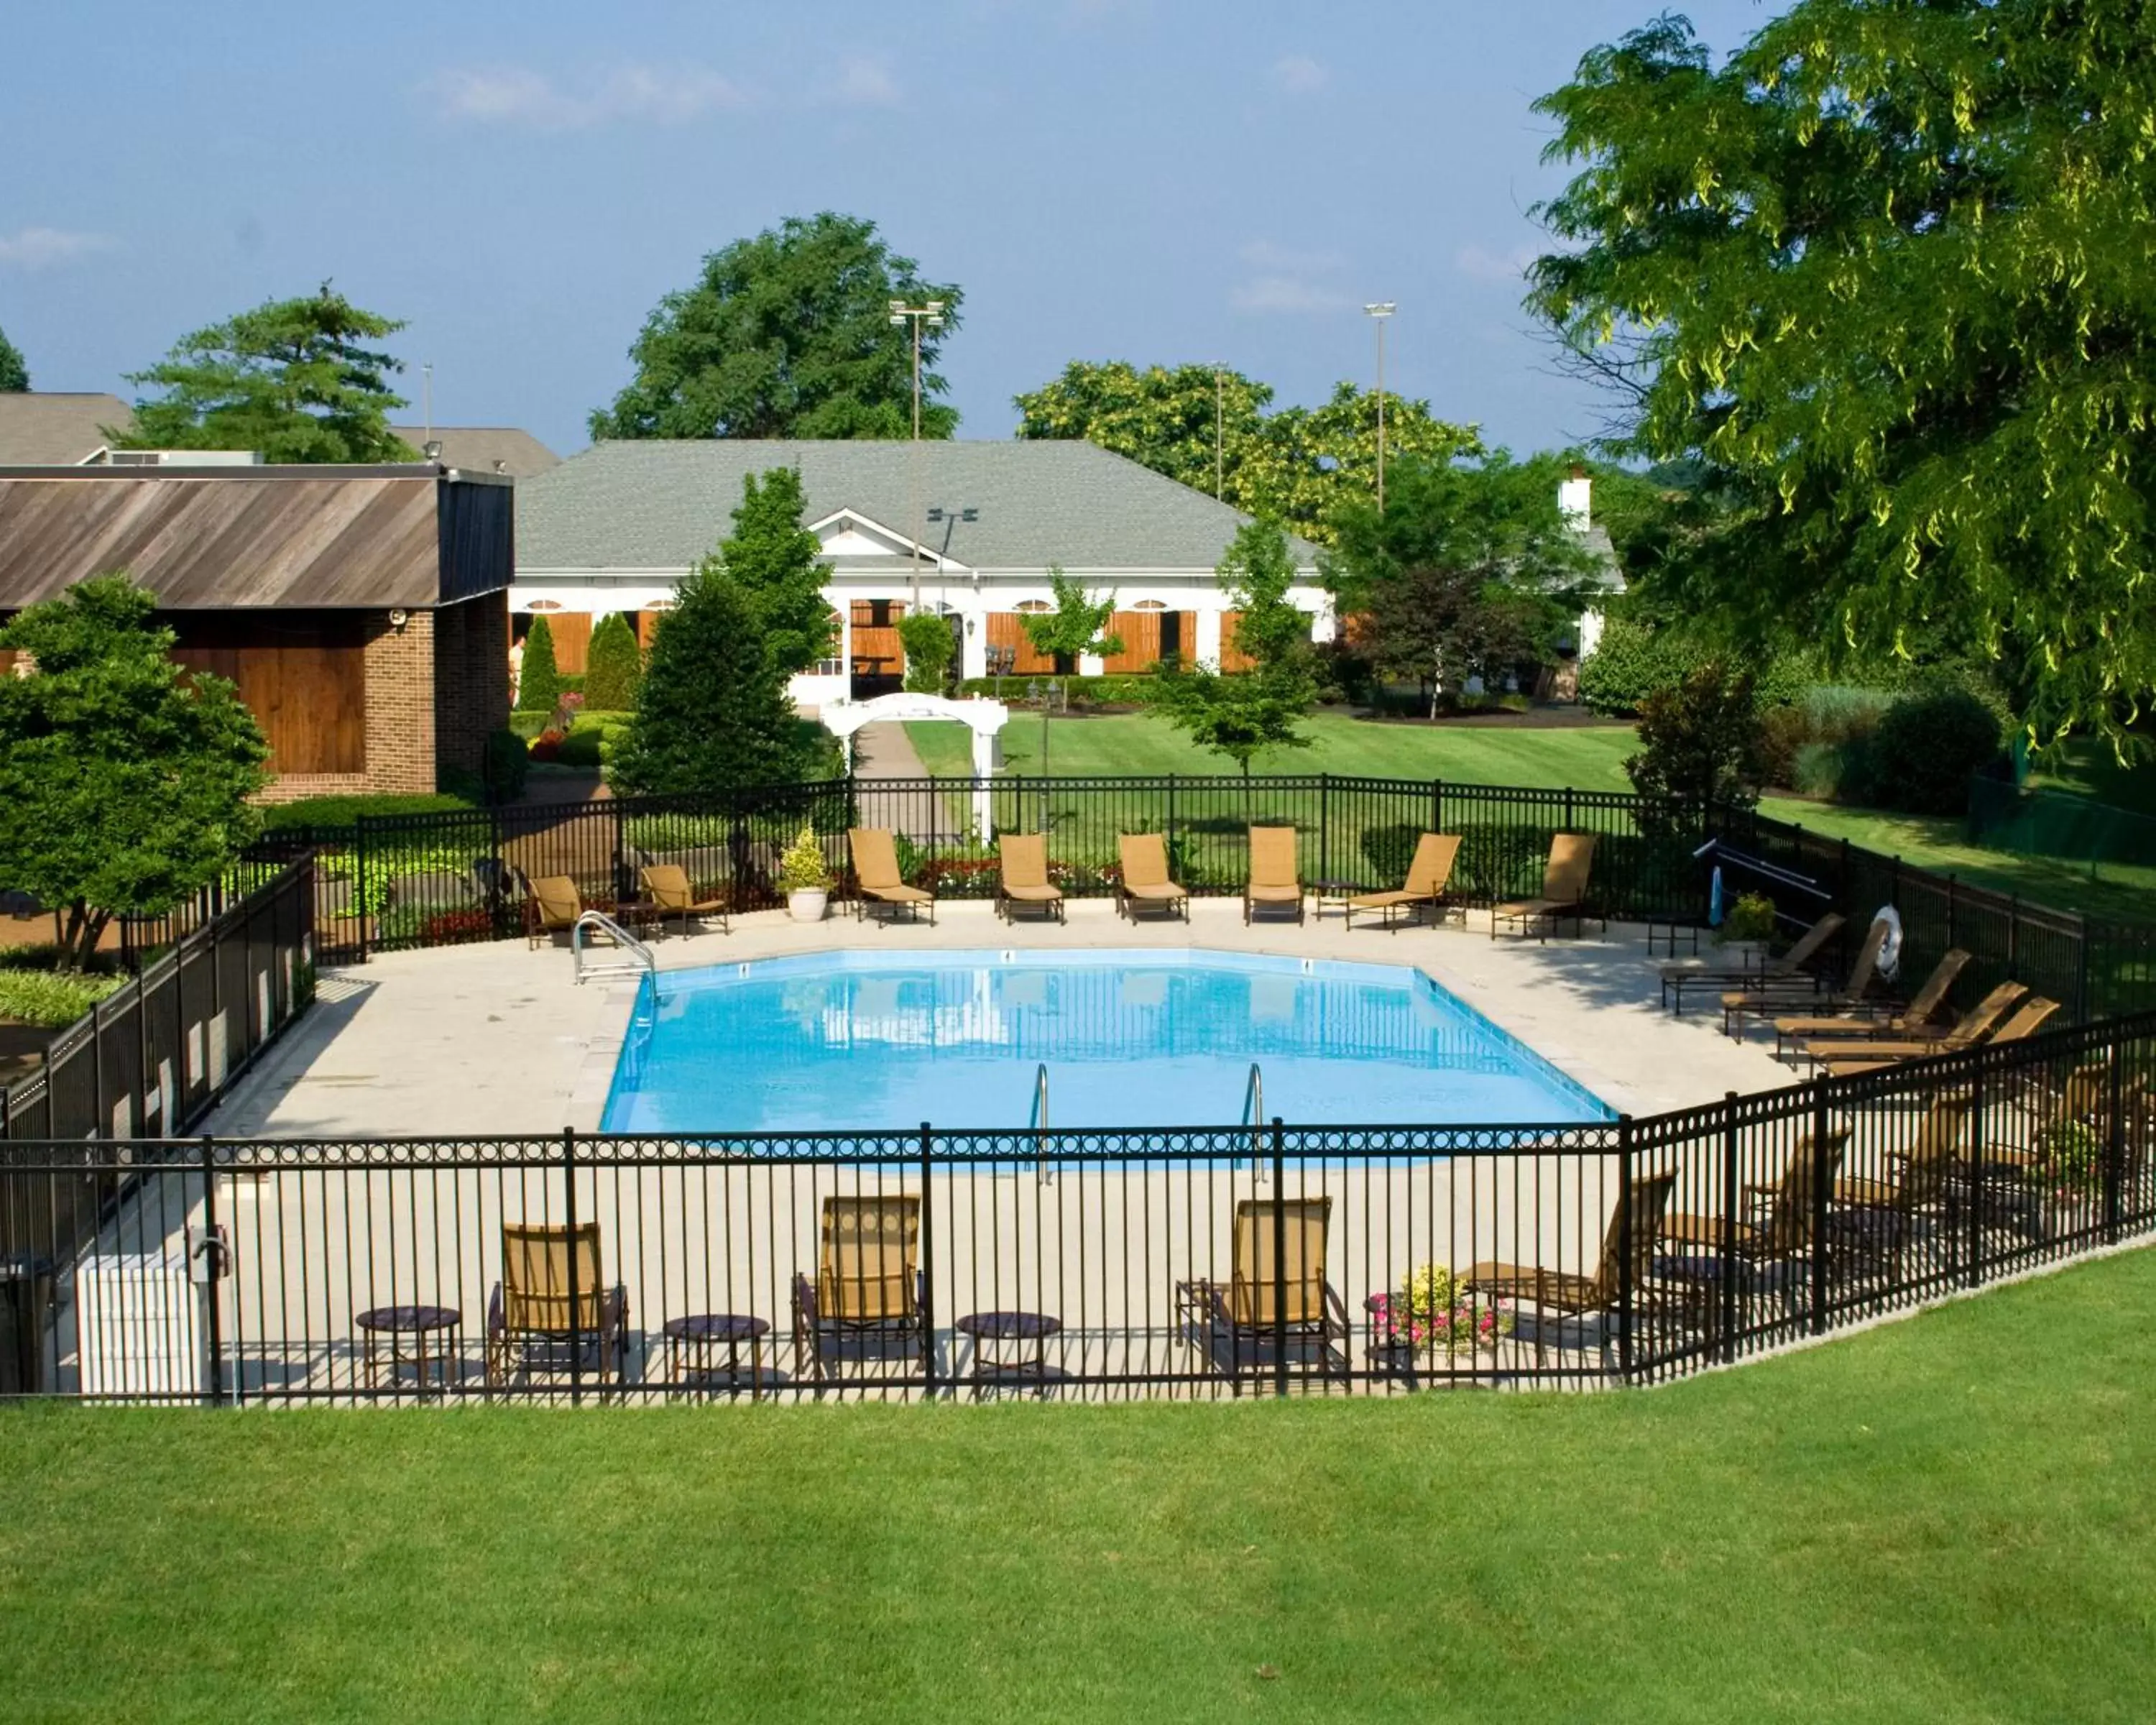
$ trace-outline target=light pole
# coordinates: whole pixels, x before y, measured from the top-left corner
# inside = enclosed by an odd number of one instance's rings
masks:
[[[973,523],[978,521],[978,510],[971,506],[952,507],[931,506],[926,512],[926,521],[930,525],[941,524],[945,528],[939,561],[937,599],[940,614],[946,603],[946,577],[949,551],[953,529],[958,522]],[[963,638],[962,631],[957,642],[961,660],[957,675],[962,679],[966,674],[963,669]]]
[[[1375,322],[1376,334],[1377,451],[1377,502],[1381,518],[1384,509],[1384,332],[1386,321],[1395,314],[1395,302],[1373,302],[1364,305],[1363,311]]]
[[[1215,428],[1215,501],[1224,501],[1224,384],[1225,368],[1217,363],[1214,368],[1216,398]]]
[[[889,300],[890,321],[894,326],[911,324],[912,401],[911,451],[909,459],[911,517],[916,524],[921,518],[920,445],[921,432],[921,361],[923,324],[932,329],[942,327],[945,301],[930,300],[917,306],[909,306],[903,300]],[[909,532],[911,565],[909,613],[918,607],[920,589],[918,532]]]

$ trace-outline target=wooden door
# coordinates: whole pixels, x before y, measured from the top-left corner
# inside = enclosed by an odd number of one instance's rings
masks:
[[[1012,675],[1040,675],[1054,674],[1055,667],[1052,658],[1035,651],[1024,629],[1021,616],[1013,613],[990,613],[988,618],[988,644],[991,648],[1010,649],[1015,655]]]
[[[886,600],[854,600],[850,605],[851,649],[850,670],[857,697],[900,686],[904,670],[903,651],[896,626],[906,613],[905,602]]]

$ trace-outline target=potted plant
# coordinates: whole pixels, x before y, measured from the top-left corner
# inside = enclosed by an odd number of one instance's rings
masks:
[[[831,877],[824,855],[812,827],[804,824],[795,839],[781,855],[778,869],[778,884],[786,896],[790,916],[797,922],[811,922],[822,920],[826,912]]]
[[[1755,959],[1763,959],[1777,928],[1777,910],[1772,900],[1762,894],[1743,894],[1734,901],[1716,936],[1717,942],[1744,968],[1750,968]]]
[[[1491,1349],[1512,1330],[1512,1317],[1498,1302],[1479,1303],[1471,1300],[1449,1266],[1435,1262],[1423,1265],[1406,1278],[1398,1290],[1372,1295],[1364,1305],[1373,1317],[1375,1338],[1380,1347],[1409,1356],[1423,1351],[1444,1353],[1448,1361],[1473,1347]]]

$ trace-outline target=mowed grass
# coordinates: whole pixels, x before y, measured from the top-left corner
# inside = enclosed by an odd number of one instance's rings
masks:
[[[1254,759],[1252,771],[1261,774],[1330,773],[1389,778],[1433,778],[1517,786],[1630,790],[1622,762],[1638,747],[1631,727],[1620,724],[1573,728],[1530,728],[1490,723],[1425,726],[1319,713],[1306,721],[1312,747],[1271,750]],[[1136,713],[1048,719],[1047,770],[1055,776],[1230,774],[1239,770],[1227,757],[1196,747],[1185,735],[1149,714]],[[906,728],[927,769],[938,775],[964,776],[971,772],[969,732],[954,723],[915,722]],[[1039,715],[1019,711],[1003,732],[1007,773],[1041,773],[1043,721]]]
[[[1300,1720],[2099,1721],[2146,1718],[2156,1646],[2156,1254],[2143,1250],[1984,1296],[1808,1352],[1655,1391],[1578,1396],[1436,1393],[1408,1399],[1101,1407],[1051,1404],[213,1414],[50,1408],[0,1413],[0,1716],[11,1720]]]

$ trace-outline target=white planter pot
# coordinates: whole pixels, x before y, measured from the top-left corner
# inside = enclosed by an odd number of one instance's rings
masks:
[[[828,889],[797,889],[788,895],[788,906],[791,918],[798,922],[815,922],[824,919],[827,909]]]

